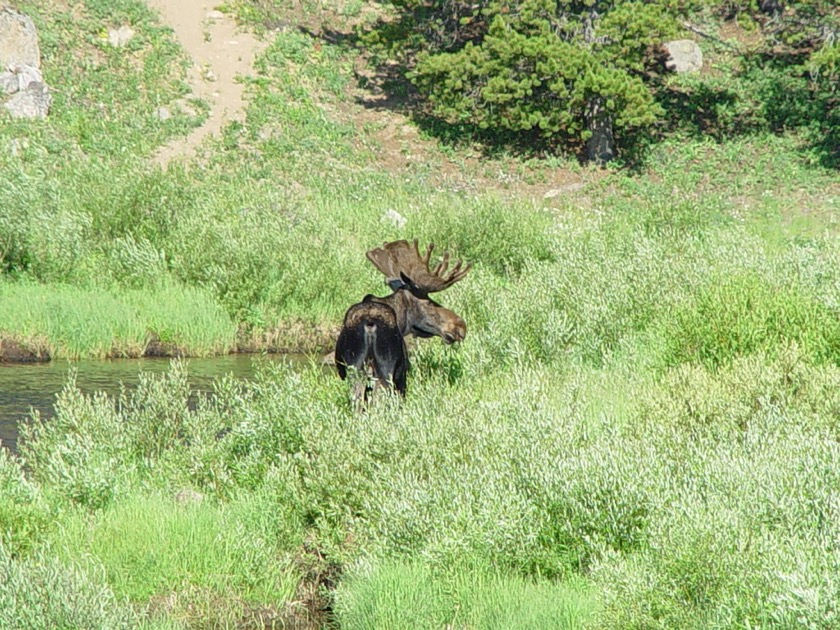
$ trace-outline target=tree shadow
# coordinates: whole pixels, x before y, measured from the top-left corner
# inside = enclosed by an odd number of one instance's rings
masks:
[[[746,83],[693,81],[683,85],[666,86],[660,77],[654,78],[654,89],[658,101],[665,111],[662,121],[650,129],[616,138],[621,166],[629,170],[643,169],[655,144],[664,137],[677,133],[697,139],[712,139],[719,143],[768,131],[781,133],[796,129],[802,130],[808,141],[804,148],[822,167],[840,168],[840,98],[819,97],[810,90],[804,77],[790,77],[790,67],[802,63],[801,59],[767,55],[750,61],[752,75],[741,78]],[[362,61],[354,72],[359,92],[354,98],[356,104],[369,110],[396,113],[410,120],[422,134],[453,150],[469,149],[485,158],[509,156],[525,159],[542,159],[550,156],[572,158],[584,164],[584,142],[569,135],[547,138],[537,132],[482,128],[468,120],[452,122],[435,115],[431,105],[418,91],[408,77],[406,67],[392,61],[377,61],[367,48],[364,34],[324,28],[317,32],[302,25],[300,31],[323,42],[353,51]],[[386,25],[376,22],[367,29],[399,30],[394,24]],[[754,92],[745,93],[745,85]]]
[[[837,169],[840,165],[840,95],[808,78],[803,57],[798,54],[779,55],[770,53],[743,60],[744,69],[738,74],[716,83],[695,81],[676,87],[659,86],[657,97],[666,112],[661,131],[663,135],[678,132],[697,139],[712,139],[720,143],[730,140],[765,133],[783,134],[794,131],[804,140],[800,151],[811,158],[811,162],[827,168]]]

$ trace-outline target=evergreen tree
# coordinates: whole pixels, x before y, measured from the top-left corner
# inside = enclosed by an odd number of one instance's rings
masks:
[[[660,43],[677,32],[678,2],[671,0],[638,1],[630,0],[481,0],[473,3],[448,0],[393,0],[401,12],[401,20],[384,35],[411,70],[406,74],[431,105],[434,114],[452,123],[467,120],[484,129],[535,133],[548,143],[575,146],[585,142],[586,157],[603,163],[616,155],[615,138],[626,139],[653,124],[662,113],[644,76],[654,62]]]

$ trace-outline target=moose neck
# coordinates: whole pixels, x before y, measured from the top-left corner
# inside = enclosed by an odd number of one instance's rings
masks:
[[[387,297],[372,297],[372,300],[390,306],[395,312],[400,333],[404,336],[408,335],[411,331],[410,316],[412,304],[417,302],[417,298],[413,296],[410,292],[404,289],[399,289]]]

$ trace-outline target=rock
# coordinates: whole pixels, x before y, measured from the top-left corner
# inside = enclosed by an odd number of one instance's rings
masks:
[[[670,58],[666,61],[666,68],[677,73],[689,73],[698,72],[702,69],[703,63],[703,56],[702,51],[695,41],[689,40],[677,40],[664,43],[663,45]]]
[[[553,199],[562,195],[569,194],[580,190],[584,188],[586,184],[579,182],[574,182],[548,191],[543,195],[544,200]]]
[[[175,494],[175,501],[183,505],[188,504],[198,504],[202,503],[204,499],[204,495],[191,489],[182,489]]]
[[[46,117],[51,103],[51,96],[40,72],[40,52],[36,30],[31,18],[9,8],[1,8],[0,13],[0,68],[5,69],[0,75],[0,94],[13,95],[3,105],[13,119],[42,119]]]
[[[215,82],[218,80],[217,76],[209,66],[202,68],[201,73],[202,78],[207,82]]]
[[[389,222],[393,224],[398,228],[402,228],[407,224],[407,219],[394,210],[390,209],[385,212],[381,218],[381,222]]]
[[[221,20],[225,18],[225,14],[218,10],[211,10],[206,13],[206,19],[215,20]]]
[[[164,107],[158,107],[154,113],[155,117],[162,121],[169,120],[172,116],[171,112],[168,108]]]
[[[19,119],[42,119],[46,118],[51,102],[51,97],[49,89],[45,83],[41,82],[33,82],[28,85],[26,89],[17,92],[3,105],[9,112],[12,118]]]
[[[109,30],[108,39],[109,43],[114,47],[119,48],[123,47],[135,36],[135,31],[130,26],[124,25],[117,29],[113,29]]]
[[[0,73],[0,94],[8,95],[17,92],[20,88],[17,75],[14,72],[9,71]]]
[[[36,68],[40,68],[40,52],[37,33],[31,18],[8,7],[3,7],[0,11],[0,69],[5,69],[13,65],[28,65]]]
[[[19,91],[26,90],[31,83],[43,83],[43,78],[38,68],[27,64],[11,64],[7,72],[0,74],[0,89],[6,94],[13,94]]]

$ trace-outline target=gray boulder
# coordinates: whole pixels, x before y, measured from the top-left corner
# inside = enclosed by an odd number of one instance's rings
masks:
[[[698,72],[702,69],[703,63],[703,56],[702,51],[695,41],[689,40],[677,40],[668,42],[663,45],[670,57],[666,62],[666,68],[677,73],[689,73]]]
[[[40,51],[37,33],[32,19],[7,6],[1,6],[0,11],[0,70],[5,70],[11,65],[28,65],[36,68],[40,68]]]
[[[13,119],[44,119],[48,113],[52,98],[49,89],[45,83],[41,82],[31,82],[26,89],[16,92],[4,105],[4,106]]]
[[[6,72],[0,73],[0,92],[7,95],[26,90],[31,83],[43,83],[43,79],[39,69],[34,66],[26,64],[11,64]]]
[[[26,119],[45,118],[49,110],[52,98],[48,87],[44,81],[40,69],[40,52],[36,30],[30,18],[8,7],[1,7],[0,12],[0,96],[11,95],[3,104],[11,117],[17,119]]]

